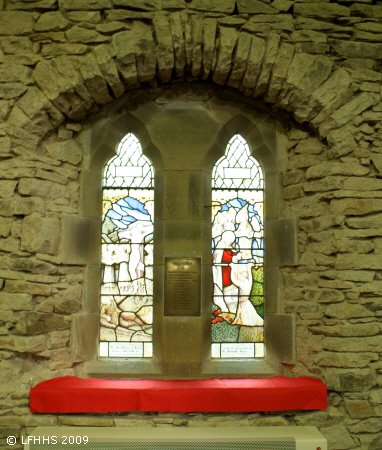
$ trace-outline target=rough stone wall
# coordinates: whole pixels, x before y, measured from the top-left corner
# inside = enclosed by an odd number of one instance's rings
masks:
[[[329,438],[329,449],[382,449],[382,338],[381,334],[382,262],[382,110],[381,96],[382,6],[372,0],[333,2],[227,0],[1,0],[0,5],[0,307],[0,448],[6,448],[5,437],[12,434],[18,437],[41,425],[143,426],[214,426],[315,425]],[[75,374],[79,362],[70,352],[71,315],[81,310],[84,296],[84,266],[63,265],[60,242],[62,214],[79,214],[79,178],[83,156],[80,124],[96,112],[142,86],[159,102],[168,101],[168,84],[182,81],[206,80],[214,96],[213,86],[228,86],[267,103],[277,113],[294,121],[288,132],[288,163],[283,177],[285,206],[283,215],[299,218],[299,267],[283,267],[284,311],[296,315],[296,364],[283,367],[283,374],[316,376],[328,384],[330,408],[327,412],[268,414],[127,414],[78,416],[30,415],[28,407],[29,386],[48,378]],[[205,101],[210,97],[188,88],[183,96]]]

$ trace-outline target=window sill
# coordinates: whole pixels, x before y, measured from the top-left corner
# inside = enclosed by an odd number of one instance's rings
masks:
[[[308,377],[291,378],[279,377],[260,379],[221,379],[185,380],[123,380],[81,379],[74,377],[63,377],[45,381],[32,388],[30,394],[30,411],[34,413],[88,413],[134,411],[189,412],[244,412],[327,409],[327,397],[326,386],[322,381]]]

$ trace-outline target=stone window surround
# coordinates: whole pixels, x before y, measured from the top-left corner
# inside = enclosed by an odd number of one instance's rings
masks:
[[[99,333],[100,240],[102,194],[101,183],[103,168],[106,162],[115,155],[120,140],[129,132],[134,133],[141,142],[143,153],[153,162],[156,177],[164,170],[163,161],[159,151],[152,142],[146,124],[164,109],[150,101],[139,90],[135,107],[120,108],[120,112],[89,127],[87,131],[89,156],[82,173],[81,206],[82,216],[65,216],[63,222],[63,238],[64,264],[86,264],[86,295],[83,312],[73,315],[71,342],[73,355],[78,362],[84,362],[80,370],[84,376],[106,378],[182,378],[182,370],[169,371],[162,365],[160,355],[166,348],[160,348],[160,340],[156,339],[156,330],[165,328],[164,321],[154,323],[154,358],[149,360],[123,360],[116,358],[97,361]],[[283,368],[279,363],[293,364],[295,355],[293,315],[283,313],[278,286],[282,286],[282,278],[279,270],[280,266],[297,264],[296,219],[280,217],[281,193],[280,154],[284,151],[282,141],[283,128],[264,113],[256,113],[240,106],[243,113],[236,113],[228,103],[225,113],[233,116],[220,127],[216,142],[207,152],[203,167],[211,175],[214,164],[225,152],[228,141],[235,134],[241,134],[247,141],[254,157],[263,167],[265,182],[265,314],[266,360],[212,360],[208,358],[202,362],[199,374],[192,373],[192,378],[229,377],[264,377],[277,375]],[[154,266],[158,263],[158,248],[154,252]],[[154,301],[158,286],[154,284]],[[220,101],[217,108],[225,108]],[[73,246],[73,236],[78,237]]]

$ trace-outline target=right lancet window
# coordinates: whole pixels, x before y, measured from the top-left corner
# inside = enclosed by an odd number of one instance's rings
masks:
[[[224,156],[220,158],[214,167],[212,179],[212,251],[213,291],[212,314],[212,358],[264,358],[264,297],[263,293],[264,279],[263,275],[264,247],[264,186],[262,170],[257,161],[252,157],[246,140],[240,135],[236,133],[229,142]]]

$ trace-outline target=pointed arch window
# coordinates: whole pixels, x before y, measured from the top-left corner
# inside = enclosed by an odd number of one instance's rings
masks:
[[[100,307],[100,346],[99,353],[101,357],[126,357],[143,358],[152,356],[153,298],[153,280],[154,172],[152,164],[142,153],[140,142],[134,134],[130,133],[123,138],[118,147],[117,154],[106,165],[103,176],[103,204],[101,258],[102,265]]]
[[[212,180],[212,251],[213,291],[212,314],[212,358],[264,358],[264,297],[263,292],[264,230],[264,185],[262,169],[257,161],[251,156],[249,147],[245,139],[237,133],[229,141],[225,154],[214,166]]]

